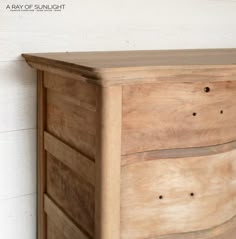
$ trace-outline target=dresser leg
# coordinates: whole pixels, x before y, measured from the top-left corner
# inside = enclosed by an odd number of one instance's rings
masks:
[[[97,136],[96,169],[96,185],[95,192],[96,190],[95,208],[95,239],[120,239],[120,179],[121,157],[121,107],[122,99],[121,86],[113,86],[111,87],[102,88],[98,87],[98,109],[100,109],[97,126],[98,138]]]

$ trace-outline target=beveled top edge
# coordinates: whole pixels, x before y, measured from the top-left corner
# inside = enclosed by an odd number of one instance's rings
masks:
[[[88,78],[93,81],[92,83],[103,85],[110,84],[117,84],[128,83],[130,79],[142,79],[149,76],[151,72],[161,73],[162,70],[169,71],[174,71],[182,68],[187,69],[194,69],[221,68],[223,67],[236,69],[236,49],[198,49],[194,50],[177,50],[131,51],[120,51],[98,52],[76,52],[54,53],[43,53],[21,54],[31,66],[37,69],[52,68],[61,69],[59,70],[81,75]]]
[[[141,67],[166,66],[189,65],[223,65],[236,64],[236,48],[226,48],[224,49],[194,49],[172,50],[149,50],[127,51],[105,51],[83,52],[65,52],[41,53],[23,54],[23,57],[36,61],[49,61],[47,63],[60,64],[72,67],[76,67],[93,71],[101,70],[105,70],[117,68],[121,70],[124,68]]]

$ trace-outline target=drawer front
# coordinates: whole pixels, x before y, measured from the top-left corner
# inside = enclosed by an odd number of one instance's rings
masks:
[[[123,155],[139,152],[162,149],[175,148],[200,147],[220,144],[236,140],[236,81],[208,82],[174,82],[171,83],[166,82],[162,83],[156,83],[137,85],[128,85],[123,87],[123,93],[122,152]]]
[[[202,234],[196,232],[196,239],[199,234],[203,239],[214,238],[208,235],[213,235],[217,238],[222,238],[217,234],[223,233],[222,224],[230,225],[236,228],[236,220],[234,217],[236,214],[236,150],[232,150],[226,152],[202,156],[189,157],[172,159],[171,158],[136,162],[124,165],[121,171],[122,176],[121,189],[121,239],[127,239],[162,238],[182,238],[177,236],[187,233],[203,231]],[[203,230],[210,230],[216,227],[215,231],[210,233]],[[172,237],[164,237],[167,235],[177,235]],[[226,229],[224,233],[228,233]]]

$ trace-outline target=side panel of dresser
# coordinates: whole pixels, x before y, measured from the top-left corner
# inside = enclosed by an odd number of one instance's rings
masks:
[[[39,106],[38,129],[38,145],[39,149],[38,158],[38,208],[39,212],[38,216],[39,224],[38,233],[39,239],[53,238],[57,237],[75,239],[79,238],[84,239],[93,238],[94,234],[95,194],[95,161],[96,115],[96,86],[68,78],[61,77],[47,72],[40,72],[38,81],[39,85],[38,108]]]
[[[38,72],[39,92],[38,101],[39,113],[38,156],[38,211],[39,227],[38,233],[39,239],[88,239],[92,238],[99,239],[120,239],[120,172],[121,138],[121,87],[114,87],[104,88],[75,79],[70,78],[46,72]]]
[[[122,155],[140,152],[154,150],[176,148],[182,148],[201,147],[220,144],[236,140],[236,81],[231,79],[229,75],[226,79],[222,79],[222,81],[207,80],[201,81],[182,81],[178,78],[174,81],[167,81],[145,84],[127,85],[123,86],[123,104],[122,135]],[[189,75],[190,80],[193,76]]]

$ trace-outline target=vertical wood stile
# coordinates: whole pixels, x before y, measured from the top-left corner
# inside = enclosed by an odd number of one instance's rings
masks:
[[[99,109],[98,116],[99,114],[97,125],[97,141],[96,164],[96,185],[95,192],[96,190],[95,209],[95,239],[120,239],[120,179],[121,157],[121,124],[122,90],[121,86],[114,86],[110,87],[98,88],[98,102],[97,109]]]
[[[42,71],[38,71],[37,74],[37,86],[38,84],[37,91],[38,96],[37,107],[38,107],[37,112],[38,112],[37,119],[37,130],[38,128],[37,137],[38,153],[37,164],[38,168],[37,170],[38,186],[37,190],[38,196],[37,200],[38,208],[38,239],[46,239],[47,235],[46,234],[46,215],[44,211],[44,194],[46,190],[46,156],[44,148],[44,132],[46,121],[46,114],[45,116],[46,108],[46,101],[45,97],[46,97],[45,91],[46,91],[43,85],[44,72]]]

